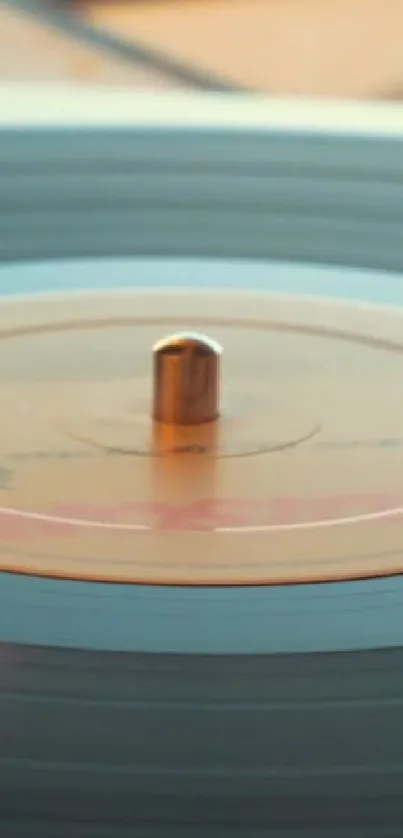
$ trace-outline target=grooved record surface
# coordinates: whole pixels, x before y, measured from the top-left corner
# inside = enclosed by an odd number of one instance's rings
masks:
[[[3,574],[0,589],[0,695],[3,745],[1,815],[22,830],[21,788],[31,835],[39,822],[41,837],[67,818],[98,832],[100,813],[105,814],[104,825],[134,823],[147,834],[201,834],[194,820],[209,834],[268,832],[317,834],[392,835],[402,825],[401,652],[402,638],[402,578],[293,588],[183,591],[36,580]],[[138,270],[150,285],[199,283],[276,289],[277,280],[283,293],[341,295],[382,305],[401,305],[402,144],[400,135],[366,134],[361,127],[336,139],[332,131],[213,130],[205,131],[74,130],[0,131],[0,225],[1,291],[25,293],[133,283]],[[135,265],[128,257],[148,255],[158,260]],[[86,256],[86,262],[57,264],[51,260]],[[168,254],[178,261],[162,265]]]

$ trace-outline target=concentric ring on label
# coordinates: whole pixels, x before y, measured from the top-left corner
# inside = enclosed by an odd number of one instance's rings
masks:
[[[349,517],[309,521],[290,524],[283,524],[231,527],[216,527],[210,531],[214,533],[229,534],[255,533],[260,532],[269,533],[332,527],[349,526],[395,517],[403,515],[403,506]],[[39,521],[50,524],[55,523],[73,527],[101,529],[126,532],[141,533],[152,532],[153,528],[149,525],[118,524],[114,522],[80,519],[74,519],[43,514],[31,511],[4,507],[0,507],[0,516],[19,517]]]

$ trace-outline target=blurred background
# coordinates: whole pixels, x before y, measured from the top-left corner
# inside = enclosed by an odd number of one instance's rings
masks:
[[[133,88],[162,90],[173,88],[259,92],[280,95],[399,100],[403,94],[403,0],[174,0],[20,0],[11,0],[0,5],[0,81],[79,82],[101,85],[127,85]]]

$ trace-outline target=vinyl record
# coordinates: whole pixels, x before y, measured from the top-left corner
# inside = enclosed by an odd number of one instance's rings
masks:
[[[38,124],[17,125],[19,115],[5,119],[0,134],[0,565],[1,817],[20,830],[70,828],[69,834],[123,834],[134,827],[142,834],[267,834],[268,829],[322,836],[337,828],[345,834],[386,836],[402,822],[402,677],[403,408],[399,389],[403,371],[403,300],[401,240],[403,145],[391,111],[367,109],[367,131],[361,129],[363,114],[332,109],[320,125],[320,112],[307,108],[300,122],[280,103],[271,114],[251,103],[189,104],[187,123],[180,121],[174,102],[161,118],[158,101],[110,117],[108,96],[94,105],[85,95],[60,118],[51,99],[38,98]]]

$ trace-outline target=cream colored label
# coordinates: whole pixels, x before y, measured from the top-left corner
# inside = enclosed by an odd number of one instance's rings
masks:
[[[75,578],[171,584],[251,584],[322,580],[394,573],[402,569],[403,515],[403,401],[400,394],[403,369],[403,318],[386,310],[250,295],[156,295],[145,292],[4,304],[0,309],[0,390],[0,568],[14,571]],[[192,439],[169,429],[158,433],[150,418],[151,354],[154,341],[175,330],[197,327],[223,346],[222,416],[212,432],[192,431]]]

